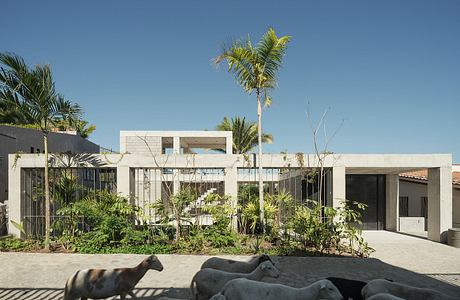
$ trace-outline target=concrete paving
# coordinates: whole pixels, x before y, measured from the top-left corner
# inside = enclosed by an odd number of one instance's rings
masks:
[[[273,259],[281,272],[280,279],[265,279],[269,282],[277,282],[298,287],[304,286],[318,279],[329,276],[335,276],[368,281],[375,278],[386,278],[416,286],[433,288],[453,296],[460,296],[460,289],[455,278],[460,278],[460,250],[425,240],[388,232],[366,232],[365,235],[371,246],[377,250],[371,258],[365,259],[345,257],[277,257]],[[140,262],[145,256],[141,255],[99,255],[65,254],[13,253],[0,253],[0,299],[62,299],[62,292],[66,279],[77,270],[85,268],[111,268],[133,266]],[[169,255],[158,255],[165,268],[161,273],[151,270],[139,283],[134,293],[141,299],[155,299],[159,294],[177,298],[190,298],[188,287],[193,276],[209,256]],[[231,256],[231,259],[248,260],[249,256]]]

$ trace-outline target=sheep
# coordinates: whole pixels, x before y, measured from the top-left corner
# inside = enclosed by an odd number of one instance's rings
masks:
[[[136,285],[149,269],[153,269],[161,272],[163,268],[162,264],[155,255],[151,255],[134,268],[121,268],[109,270],[101,269],[87,269],[78,271],[69,278],[66,283],[64,293],[64,300],[73,300],[80,299],[85,300],[88,298],[97,299],[101,299],[117,295],[120,295],[120,299],[125,299],[127,294],[134,298],[133,290]]]
[[[376,294],[366,299],[367,300],[403,300],[405,299],[386,293],[378,293],[380,294]]]
[[[337,288],[333,284],[331,281],[324,279],[318,281],[306,287],[300,288],[295,288],[280,284],[274,284],[249,280],[242,278],[230,280],[219,293],[213,296],[210,300],[253,300],[257,299],[272,300],[276,300],[280,299],[287,300],[313,300],[320,299],[341,300],[343,297]]]
[[[328,277],[324,279],[326,279],[332,282],[338,289],[341,293],[342,295],[345,299],[362,300],[361,291],[362,289],[367,283],[363,281],[353,280],[343,278],[333,277]]]
[[[460,299],[446,295],[438,291],[426,288],[422,288],[414,287],[399,283],[393,282],[383,279],[376,279],[370,281],[362,290],[362,294],[365,299],[377,294],[384,293],[388,293],[395,296],[405,299],[410,300],[422,299],[433,300],[449,300]]]
[[[191,285],[192,297],[194,300],[199,299],[208,299],[212,296],[220,291],[228,281],[237,278],[245,278],[255,280],[261,280],[263,277],[268,276],[278,278],[279,272],[270,261],[265,261],[258,266],[255,270],[250,273],[232,273],[214,269],[207,268],[203,269],[196,273],[192,280]]]
[[[265,254],[257,256],[252,259],[248,262],[244,262],[227,259],[220,258],[216,257],[212,257],[205,261],[201,267],[201,269],[210,268],[232,273],[249,273],[256,269],[258,265],[265,261],[269,261],[274,264],[270,257]]]

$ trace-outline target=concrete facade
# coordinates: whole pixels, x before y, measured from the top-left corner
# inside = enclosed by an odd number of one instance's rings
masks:
[[[121,132],[120,138],[122,154],[114,154],[98,155],[99,161],[104,162],[104,167],[117,168],[117,192],[128,197],[133,197],[133,185],[143,180],[135,172],[149,172],[149,177],[161,172],[161,183],[173,182],[174,192],[179,191],[179,186],[185,181],[199,184],[199,180],[191,176],[195,169],[206,170],[199,174],[202,182],[212,183],[214,189],[222,183],[225,194],[230,196],[235,206],[237,202],[238,192],[238,183],[249,181],[248,175],[240,172],[242,169],[255,168],[254,161],[260,161],[258,157],[251,160],[247,156],[231,154],[232,145],[231,132]],[[416,154],[412,155],[384,154],[331,154],[325,158],[323,164],[325,168],[332,169],[332,206],[339,207],[340,201],[346,197],[346,174],[386,174],[386,187],[385,230],[399,231],[399,198],[400,192],[399,173],[423,169],[430,169],[428,187],[429,209],[428,235],[431,240],[443,242],[446,230],[452,226],[452,185],[450,173],[452,168],[452,158],[450,154]],[[270,176],[280,182],[289,179],[296,183],[299,178],[299,168],[315,167],[320,165],[315,155],[307,154],[303,155],[303,159],[299,159],[299,154],[264,154],[262,158],[263,168],[277,168],[281,170],[293,170],[286,173]],[[24,155],[17,161],[16,166],[9,169],[10,205],[10,219],[21,220],[21,168],[43,168],[43,156],[36,155]],[[196,154],[189,150],[198,148],[227,150],[227,154]],[[10,164],[15,160],[14,155],[9,155]],[[10,228],[11,233],[18,234],[16,228]],[[218,171],[214,175],[209,170]],[[206,188],[205,194],[212,190]],[[250,181],[257,181],[254,176]],[[161,146],[157,145],[161,138]],[[167,148],[173,150],[168,153]],[[268,174],[263,175],[268,179]],[[300,188],[301,184],[295,183]]]
[[[10,126],[0,124],[0,203],[8,199],[8,155],[18,153],[43,153],[43,134],[39,130]],[[75,134],[57,133],[49,133],[48,146],[50,153],[54,152],[91,153],[99,153],[100,147],[97,145]]]
[[[423,217],[423,198],[428,197],[428,181],[424,179],[416,179],[405,177],[400,177],[400,183],[399,181],[400,191],[400,197],[407,197],[408,201],[408,217]],[[453,227],[460,228],[460,185],[453,181],[452,188],[452,219]],[[404,228],[400,228],[402,231],[406,231]],[[454,171],[454,168],[451,169]]]

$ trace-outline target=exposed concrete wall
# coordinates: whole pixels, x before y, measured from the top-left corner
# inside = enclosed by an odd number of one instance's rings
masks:
[[[387,174],[387,202],[386,227],[390,230],[398,230],[399,173],[415,169],[432,168],[440,170],[438,178],[431,176],[432,186],[432,198],[441,209],[438,213],[438,221],[434,220],[434,224],[439,223],[439,228],[443,230],[447,227],[448,219],[444,216],[450,212],[450,223],[448,227],[452,227],[452,211],[446,211],[449,207],[447,197],[446,187],[452,188],[447,184],[451,178],[451,155],[440,154],[426,155],[380,155],[334,154],[326,158],[325,167],[337,168],[333,179],[339,187],[335,189],[333,197],[338,198],[346,191],[340,189],[342,175],[345,169],[347,174]],[[117,191],[125,195],[130,195],[132,178],[129,168],[156,168],[160,166],[164,168],[217,168],[232,169],[231,174],[234,169],[247,167],[247,162],[243,155],[223,154],[199,154],[195,155],[185,154],[158,154],[153,161],[151,154],[109,154],[97,156],[101,161],[106,162],[106,167],[117,167]],[[24,155],[18,160],[16,170],[10,171],[13,176],[10,181],[10,186],[14,191],[10,200],[11,214],[16,220],[20,220],[20,177],[17,172],[22,168],[29,167],[34,168],[43,167],[44,163],[43,155]],[[297,154],[265,154],[263,158],[263,165],[267,168],[293,168],[300,167]],[[237,174],[226,178],[226,189],[235,190],[231,186],[237,184]],[[317,162],[315,155],[305,155],[303,161],[315,166]],[[430,239],[436,240],[436,234],[430,236]],[[15,155],[10,155],[9,160],[13,161]],[[435,192],[441,195],[436,197]]]
[[[333,167],[332,174],[332,204],[334,208],[339,208],[342,200],[346,199],[346,184],[345,167],[341,166],[335,166],[337,167]]]
[[[425,218],[423,217],[400,217],[399,220],[399,225],[400,229],[398,229],[402,232],[413,233],[420,233],[425,231]]]
[[[451,167],[441,167],[439,168],[429,168],[428,171],[428,239],[436,241],[443,242],[447,242],[447,230],[452,227],[452,171]]]
[[[162,154],[162,141],[161,137],[151,136],[140,137],[138,136],[121,136],[120,150],[121,154],[126,152],[131,153]]]
[[[20,152],[29,153],[33,150],[34,153],[42,153],[44,149],[43,142],[43,136],[42,132],[38,130],[11,126],[4,125],[0,125],[0,203],[8,199],[8,155]],[[66,134],[62,133],[50,133],[48,140],[49,153],[58,152],[87,153],[99,153],[101,147],[77,135]]]
[[[386,230],[395,231],[399,230],[399,174],[390,174],[386,176]]]

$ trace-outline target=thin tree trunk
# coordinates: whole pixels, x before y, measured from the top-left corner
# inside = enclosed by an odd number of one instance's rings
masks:
[[[262,112],[260,95],[260,91],[257,91],[258,113],[258,140],[259,148],[258,146],[259,153],[258,157],[259,177],[259,200],[260,218],[261,230],[263,234],[265,231],[264,207],[264,192],[262,175],[263,171],[262,162]]]
[[[49,251],[50,237],[50,202],[49,183],[49,179],[48,158],[48,134],[44,132],[44,136],[45,166],[44,171],[45,180],[44,178],[45,192],[45,249]]]

